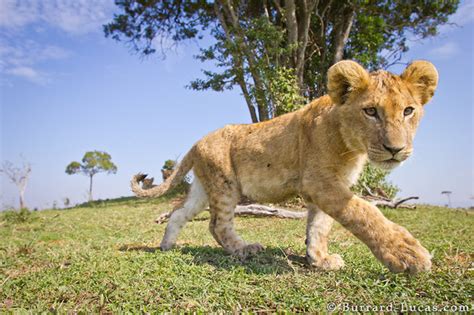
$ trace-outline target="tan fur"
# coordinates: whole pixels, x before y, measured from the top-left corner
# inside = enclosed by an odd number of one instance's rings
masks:
[[[192,167],[197,180],[195,192],[187,198],[198,200],[201,205],[209,203],[211,212],[210,230],[216,241],[230,253],[244,257],[263,249],[259,244],[248,244],[237,235],[233,226],[233,210],[242,196],[261,202],[276,202],[297,194],[304,198],[310,211],[307,230],[307,255],[310,264],[321,269],[339,269],[344,265],[340,255],[329,255],[327,248],[327,237],[334,218],[367,245],[378,259],[394,272],[416,272],[429,270],[431,266],[430,254],[407,230],[386,219],[376,207],[354,195],[348,188],[354,183],[367,159],[378,166],[390,169],[398,165],[412,154],[412,143],[419,121],[423,114],[423,105],[429,101],[437,85],[438,75],[433,65],[425,61],[416,61],[409,66],[400,77],[385,71],[369,73],[354,61],[341,61],[330,68],[328,75],[328,95],[315,100],[300,110],[276,118],[269,121],[247,125],[230,125],[209,134],[196,143],[170,178],[160,186],[142,190],[139,184],[144,178],[136,175],[132,180],[132,190],[139,196],[156,196],[162,194],[179,181]],[[174,212],[177,223],[170,223],[162,243],[162,249],[168,249],[173,245],[175,236],[186,220],[200,211],[190,205]],[[362,108],[376,107],[379,118],[370,117]],[[415,109],[412,114],[404,117],[404,111],[409,105]],[[398,148],[400,152],[390,152],[384,147]],[[205,196],[198,191],[201,184],[205,192]]]

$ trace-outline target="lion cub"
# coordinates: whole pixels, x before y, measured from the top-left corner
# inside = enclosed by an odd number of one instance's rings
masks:
[[[431,254],[404,228],[385,218],[378,208],[353,194],[350,189],[367,161],[385,169],[392,169],[411,156],[414,136],[426,104],[432,98],[438,82],[438,72],[428,61],[416,61],[409,65],[400,76],[384,71],[368,72],[354,61],[340,61],[328,70],[328,95],[318,98],[299,110],[264,122],[246,125],[230,125],[209,134],[197,142],[185,156],[172,175],[162,185],[139,187],[145,176],[140,174],[133,177],[131,184],[133,192],[140,197],[157,197],[179,183],[192,168],[195,178],[184,206],[171,215],[161,246],[163,250],[171,249],[185,223],[209,206],[211,215],[209,229],[216,240],[229,253],[243,257],[254,254],[264,248],[258,243],[248,244],[235,232],[233,221],[234,209],[242,196],[261,202],[276,202],[297,194],[303,197],[309,211],[307,226],[307,258],[310,265],[325,270],[337,270],[345,265],[340,255],[328,253],[327,239],[334,219],[365,243],[379,260],[392,271],[413,273],[431,270]]]

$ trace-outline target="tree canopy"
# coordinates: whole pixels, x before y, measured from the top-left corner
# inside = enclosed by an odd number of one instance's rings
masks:
[[[203,70],[203,78],[197,78],[188,85],[192,89],[221,91],[239,86],[244,97],[253,122],[266,120],[283,113],[294,110],[309,100],[325,94],[326,72],[331,65],[342,59],[354,59],[369,69],[386,68],[400,61],[402,56],[409,48],[409,41],[423,39],[437,34],[438,27],[448,22],[448,17],[456,11],[459,1],[433,1],[415,0],[411,1],[331,0],[255,0],[247,1],[225,0],[208,1],[200,0],[179,0],[169,1],[147,0],[117,0],[116,4],[121,10],[110,23],[104,26],[105,35],[119,41],[126,41],[135,51],[144,56],[159,52],[166,55],[168,47],[162,43],[177,43],[188,40],[202,40],[206,35],[214,38],[211,45],[202,49],[196,58],[204,62],[215,62],[214,70]]]

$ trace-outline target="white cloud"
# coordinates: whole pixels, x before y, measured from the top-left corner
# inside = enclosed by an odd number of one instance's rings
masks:
[[[3,63],[8,66],[31,65],[48,60],[55,60],[67,58],[73,53],[59,46],[51,45],[47,45],[43,46],[32,40],[26,40],[22,41],[16,41],[13,43],[8,44],[0,41],[0,57]]]
[[[72,53],[69,51],[58,46],[52,45],[48,45],[40,50],[39,55],[36,57],[40,60],[61,59],[63,59],[69,57]]]
[[[25,1],[21,2],[13,0],[2,0],[0,3],[0,27],[18,28],[33,22],[38,19],[37,4],[33,1]]]
[[[40,1],[34,0],[0,0],[0,27],[9,30],[16,30],[29,25],[43,22],[49,24],[50,26],[72,34],[84,34],[92,32],[100,32],[102,24],[106,23],[110,17],[113,6],[113,0],[44,0]]]
[[[36,38],[32,37],[32,32],[42,33],[48,28],[61,31],[66,34],[79,35],[102,32],[102,25],[112,18],[113,0],[0,0],[0,31],[3,37],[0,42],[0,74],[6,74],[23,78],[38,84],[44,84],[50,81],[51,74],[36,69],[42,62],[67,58],[71,56],[71,52],[56,45],[40,43]]]
[[[72,52],[55,45],[50,45],[42,46],[34,40],[25,40],[23,41],[15,41],[14,43],[8,44],[1,42],[0,45],[0,73],[2,73],[25,79],[33,83],[42,85],[47,84],[50,80],[51,75],[37,69],[38,65],[45,61],[56,60],[67,58],[72,55]]]
[[[50,81],[51,73],[37,70],[42,62],[67,58],[71,56],[71,52],[57,45],[48,43],[44,44],[34,37],[35,32],[39,34],[48,29],[58,30],[66,34],[85,36],[90,33],[101,33],[102,25],[111,19],[112,8],[114,7],[113,0],[0,0],[0,33],[2,37],[0,44],[0,73],[23,78],[37,84],[45,84]]]
[[[97,31],[102,31],[102,25],[107,22],[110,17],[111,10],[113,6],[113,2],[110,0],[82,0],[68,1],[64,0],[55,2],[47,1],[44,4],[44,8],[43,12],[46,14],[44,19],[50,24],[58,27],[64,31],[77,34],[82,34]]]
[[[474,21],[474,2],[469,0],[468,0],[460,6],[456,13],[451,16],[449,21],[457,24],[461,26],[465,25]]]
[[[454,14],[449,17],[448,24],[442,25],[439,29],[439,33],[442,34],[448,33],[457,27],[461,27],[473,22],[474,20],[474,1],[470,0],[465,2],[460,5],[458,9]]]
[[[20,67],[15,67],[7,69],[5,72],[8,74],[22,78],[23,78],[34,83],[42,85],[46,84],[48,82],[48,78],[46,74],[41,73],[34,69],[30,67],[24,66],[18,66]]]
[[[429,51],[429,54],[434,58],[443,59],[451,57],[455,55],[459,52],[459,47],[456,43],[452,42],[448,42],[444,44]]]

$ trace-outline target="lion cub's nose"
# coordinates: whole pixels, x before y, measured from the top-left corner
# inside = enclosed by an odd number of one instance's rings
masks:
[[[383,143],[383,147],[393,155],[395,155],[400,152],[400,151],[404,149],[404,147],[391,147],[384,144]]]

